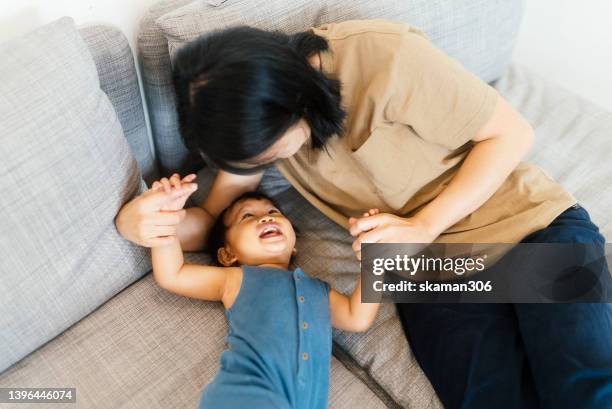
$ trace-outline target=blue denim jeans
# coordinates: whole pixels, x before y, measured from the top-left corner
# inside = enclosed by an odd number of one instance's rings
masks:
[[[402,325],[416,359],[424,371],[446,409],[462,408],[469,409],[475,408],[518,409],[528,408],[553,409],[612,409],[612,304],[579,303],[571,304],[458,304],[396,304]],[[531,234],[521,241],[539,243],[560,242],[599,243],[603,252],[605,240],[585,209],[577,204],[562,213],[547,227]]]

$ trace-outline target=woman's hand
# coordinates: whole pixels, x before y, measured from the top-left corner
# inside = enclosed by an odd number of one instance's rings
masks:
[[[360,218],[349,217],[350,230],[351,235],[358,238],[351,245],[358,259],[361,260],[361,243],[431,243],[440,234],[435,232],[417,217],[405,218],[387,213],[380,213],[378,209],[371,209]]]
[[[186,210],[182,209],[186,200],[197,188],[197,183],[191,183],[195,178],[195,174],[188,175],[181,181],[179,175],[175,173],[169,179],[164,178],[154,184],[151,188],[124,205],[120,210],[116,218],[115,223],[118,231],[126,239],[144,247],[153,247],[167,244],[175,240],[177,233],[177,227],[185,216]]]

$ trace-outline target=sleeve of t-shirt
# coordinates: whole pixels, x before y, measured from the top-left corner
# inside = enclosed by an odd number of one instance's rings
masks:
[[[430,142],[439,144],[450,149],[456,149],[472,139],[491,117],[497,101],[498,95],[497,91],[468,70],[460,63],[434,46],[425,36],[407,30],[402,33],[389,84],[389,99],[384,109],[385,120],[402,123],[411,127],[422,138]]]

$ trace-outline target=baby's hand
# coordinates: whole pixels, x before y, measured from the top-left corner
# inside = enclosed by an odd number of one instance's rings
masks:
[[[375,215],[380,213],[380,210],[376,208],[373,208],[363,214],[364,217],[371,216]]]
[[[165,211],[172,211],[179,210],[183,208],[187,199],[197,188],[197,183],[189,183],[196,179],[196,174],[190,174],[186,176],[181,180],[178,173],[174,173],[169,179],[165,177],[153,183],[150,190],[155,191],[164,191],[168,193],[174,192],[178,190],[184,190],[185,193],[173,198],[169,193],[167,202],[163,204],[160,210]]]
[[[365,212],[363,213],[363,217],[366,217],[375,215],[380,213],[380,210],[376,208],[372,208]],[[352,226],[358,219],[359,218],[351,217],[349,219],[349,224]]]

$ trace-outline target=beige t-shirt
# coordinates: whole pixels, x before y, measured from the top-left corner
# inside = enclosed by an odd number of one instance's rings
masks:
[[[473,145],[471,140],[492,115],[498,96],[497,91],[464,68],[461,64],[436,48],[421,31],[406,24],[380,19],[332,23],[313,28],[314,33],[327,39],[331,50],[320,54],[323,72],[330,77],[340,79],[342,103],[348,113],[344,134],[332,136],[327,145],[330,156],[324,151],[313,151],[306,143],[293,157],[277,162],[277,168],[306,199],[337,223],[348,228],[348,216],[359,216],[369,208],[409,217],[433,199],[446,187]],[[564,210],[578,201],[536,165],[521,162],[491,198],[475,211],[446,230],[435,242],[454,243],[517,243],[530,233],[545,227]]]

